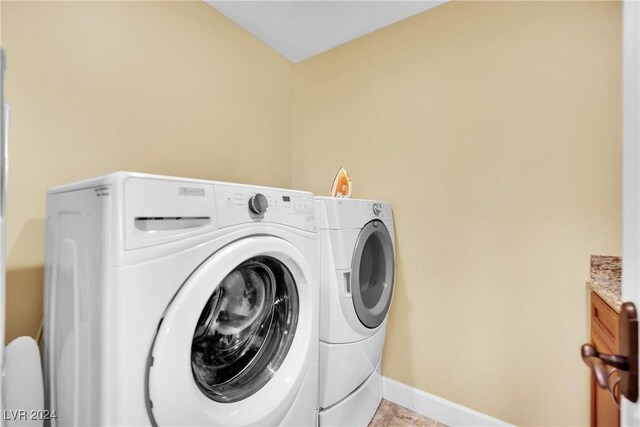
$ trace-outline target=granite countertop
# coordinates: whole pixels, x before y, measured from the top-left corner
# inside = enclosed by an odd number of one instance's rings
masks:
[[[599,296],[614,310],[619,314],[621,307],[621,257],[613,256],[605,256],[591,255],[591,264],[590,279],[586,282],[588,287]]]

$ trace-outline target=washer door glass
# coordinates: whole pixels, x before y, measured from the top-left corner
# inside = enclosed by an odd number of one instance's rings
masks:
[[[243,262],[224,278],[209,299],[202,312],[194,332],[191,351],[191,362],[193,377],[200,390],[209,398],[218,402],[234,402],[244,399],[257,391],[268,382],[281,365],[291,345],[296,327],[298,315],[298,297],[296,284],[291,273],[283,263],[274,258],[261,256]]]
[[[352,265],[352,289],[353,301],[356,313],[361,322],[368,328],[377,328],[384,320],[390,307],[394,281],[394,255],[392,241],[388,230],[382,221],[374,220],[365,225],[362,229],[356,243]]]

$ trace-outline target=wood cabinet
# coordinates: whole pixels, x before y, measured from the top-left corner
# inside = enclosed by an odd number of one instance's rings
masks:
[[[610,307],[595,293],[591,291],[591,342],[597,351],[610,354],[618,354],[618,330],[619,314]],[[620,411],[609,390],[605,390],[597,386],[594,375],[591,373],[591,427],[616,427],[620,425]],[[610,378],[610,386],[613,386],[614,382],[618,378],[618,374],[614,373]],[[619,388],[616,388],[617,399],[619,399]]]

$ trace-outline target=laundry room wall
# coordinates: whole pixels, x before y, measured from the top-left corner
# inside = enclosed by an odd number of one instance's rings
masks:
[[[386,376],[517,425],[589,425],[588,371],[579,358],[579,346],[588,340],[586,288],[590,254],[619,254],[621,241],[621,2],[451,2],[376,32],[294,66],[293,185],[325,195],[338,168],[344,164],[354,178],[354,197],[389,200],[394,206],[397,243],[397,286],[390,316],[383,367]]]
[[[203,2],[2,2],[2,41],[7,54],[6,97],[11,105],[10,166],[8,212],[8,266],[7,341],[19,335],[36,335],[42,315],[43,245],[46,189],[54,186],[118,170],[126,170],[277,186],[290,186],[292,64]]]

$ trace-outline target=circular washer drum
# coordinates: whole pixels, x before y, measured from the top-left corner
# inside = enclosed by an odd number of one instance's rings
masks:
[[[192,372],[197,385],[208,398],[218,402],[235,402],[250,396],[266,384],[280,366],[288,351],[295,333],[298,313],[298,296],[294,280],[287,267],[274,258],[262,256],[244,262],[227,275],[211,296],[201,314],[193,335],[191,354]]]

